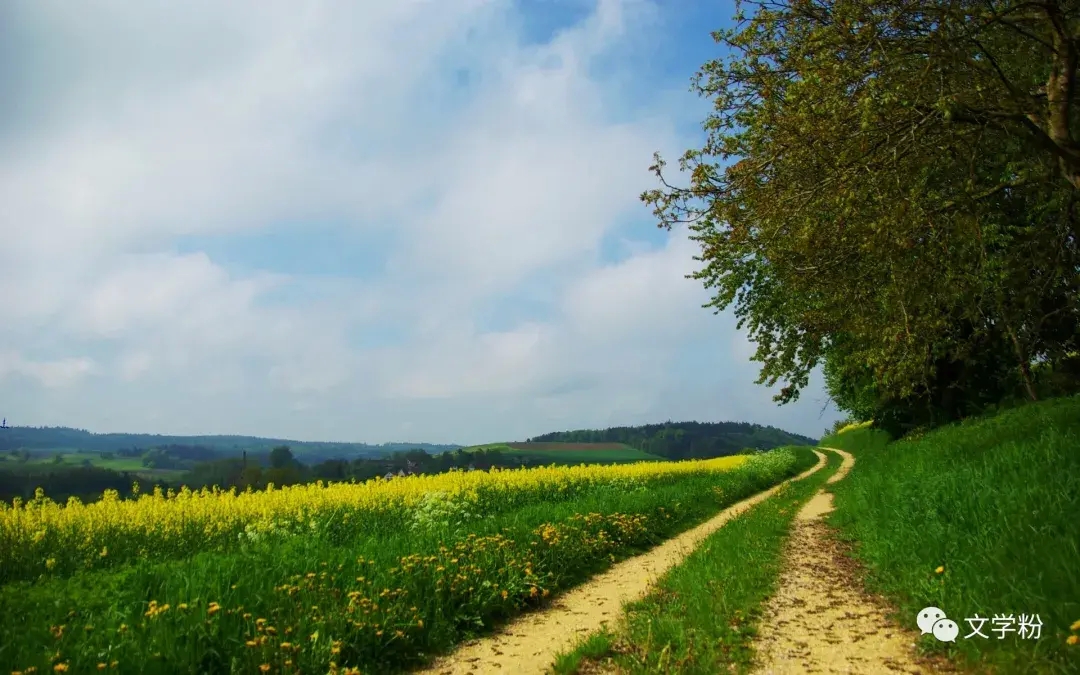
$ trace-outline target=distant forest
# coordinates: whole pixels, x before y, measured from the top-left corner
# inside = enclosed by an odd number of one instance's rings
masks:
[[[121,433],[92,433],[84,430],[65,427],[11,427],[0,433],[0,453],[16,450],[77,450],[120,453],[134,450],[136,457],[148,449],[175,446],[195,447],[212,451],[219,457],[239,456],[244,452],[251,454],[267,454],[276,446],[287,445],[307,462],[317,462],[325,459],[379,457],[395,452],[420,448],[433,453],[458,449],[460,445],[404,442],[377,444],[338,442],[305,442],[283,439],[233,435],[179,436]]]
[[[665,422],[667,423],[628,427],[615,427],[602,430],[581,430],[550,433],[528,439],[532,442],[565,442],[588,443],[613,442],[623,443],[646,452],[673,460],[712,457],[736,454],[747,448],[769,449],[786,445],[816,445],[816,439],[757,424],[733,422],[706,423],[698,422]]]

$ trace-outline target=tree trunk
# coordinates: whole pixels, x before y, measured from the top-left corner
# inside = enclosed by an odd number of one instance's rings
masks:
[[[1034,386],[1033,378],[1029,361],[1022,346],[1015,332],[1010,325],[1006,321],[1005,326],[1012,342],[1025,388],[1027,394],[1031,401],[1039,401]]]

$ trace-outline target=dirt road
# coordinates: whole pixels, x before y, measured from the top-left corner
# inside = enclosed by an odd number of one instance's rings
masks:
[[[548,608],[523,615],[497,634],[465,644],[455,652],[441,659],[424,672],[430,674],[487,673],[539,674],[547,672],[557,655],[574,644],[580,637],[597,630],[619,617],[623,605],[645,596],[654,582],[669,569],[683,560],[699,543],[734,517],[775,493],[782,483],[731,506],[704,523],[659,545],[647,552],[616,564],[607,571],[562,595]],[[823,468],[826,456],[816,451],[818,463],[811,469],[790,480],[799,480]]]
[[[858,673],[862,675],[942,672],[928,661],[917,662],[913,648],[919,634],[907,626],[899,627],[888,620],[885,607],[862,591],[862,583],[838,549],[821,516],[832,510],[832,495],[820,490],[799,513],[785,551],[785,570],[780,579],[777,593],[768,602],[759,630],[759,639],[755,647],[759,657],[758,675],[820,673]],[[832,483],[843,479],[856,461],[849,453],[834,450],[844,458],[840,469],[827,482]]]

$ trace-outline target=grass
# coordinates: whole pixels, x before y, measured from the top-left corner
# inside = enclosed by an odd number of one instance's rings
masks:
[[[97,453],[62,452],[49,455],[35,455],[25,462],[15,464],[29,467],[56,466],[54,457],[58,454],[62,457],[59,466],[80,466],[87,460],[92,466],[120,472],[137,473],[141,475],[169,477],[182,475],[185,470],[169,469],[149,469],[143,465],[141,457],[115,457],[108,459],[103,458]]]
[[[961,633],[954,646],[938,642],[929,635],[920,639],[921,650],[944,654],[964,665],[1006,673],[1080,673],[1080,645],[1067,645],[1071,624],[1080,620],[1080,396],[1042,402],[935,430],[916,438],[890,443],[887,435],[872,429],[860,429],[822,439],[822,446],[847,449],[858,457],[852,473],[835,487],[837,509],[830,517],[866,569],[870,588],[887,596],[899,610],[898,622],[914,628],[916,612],[929,605],[939,608],[960,625]],[[1001,640],[989,620],[982,629],[989,639],[974,636],[966,618],[1011,616],[1018,621],[1021,614],[1037,615],[1043,624],[1040,639],[1020,639],[1014,631]]]
[[[788,485],[766,500],[733,519],[709,537],[691,555],[661,578],[655,590],[647,597],[624,608],[622,619],[616,627],[592,634],[557,660],[553,671],[561,675],[588,671],[592,664],[609,662],[625,673],[692,673],[745,672],[751,667],[755,623],[767,597],[773,592],[780,572],[783,546],[797,511],[841,464],[837,454],[827,453],[828,465],[808,478]],[[813,457],[808,448],[802,453]]]
[[[518,457],[546,464],[570,465],[599,463],[604,464],[646,461],[667,461],[662,457],[651,454],[625,444],[617,443],[573,443],[537,442],[535,443],[495,443],[464,448],[468,451],[485,450],[496,450],[506,457]]]
[[[638,552],[707,518],[720,509],[804,469],[806,459],[780,450],[724,473],[692,473],[634,490],[597,485],[569,499],[531,503],[460,524],[436,523],[430,528],[349,532],[347,537],[299,536],[248,542],[230,553],[204,552],[182,560],[136,560],[117,568],[75,573],[71,576],[9,583],[0,588],[0,668],[49,670],[63,664],[75,672],[90,672],[102,664],[111,672],[144,673],[187,672],[220,673],[258,671],[262,665],[270,672],[393,672],[425,663],[430,657],[574,585],[622,557]]]

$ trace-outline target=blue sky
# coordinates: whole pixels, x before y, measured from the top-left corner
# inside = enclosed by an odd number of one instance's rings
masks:
[[[710,105],[689,92],[690,77],[718,49],[708,33],[731,21],[731,3],[630,0],[442,0],[391,3],[198,0],[180,5],[89,0],[75,8],[59,0],[5,2],[0,11],[0,222],[0,289],[6,320],[0,324],[0,411],[14,424],[78,426],[98,431],[253,434],[315,440],[472,442],[518,439],[554,430],[682,419],[755,421],[817,436],[833,419],[817,379],[798,404],[778,408],[756,380],[752,349],[730,315],[701,309],[709,295],[690,279],[696,248],[683,231],[659,231],[638,195],[655,184],[647,169],[656,150],[671,160],[701,141],[700,125]]]

